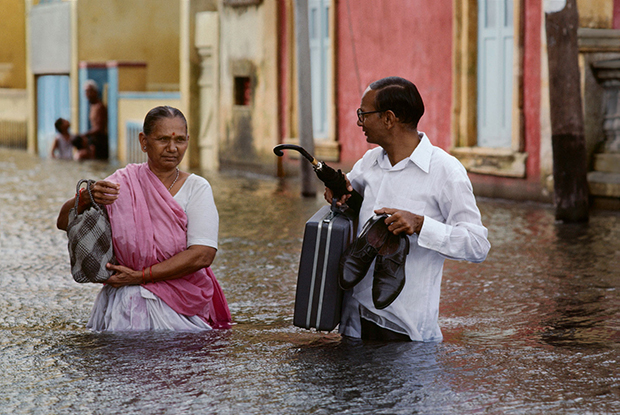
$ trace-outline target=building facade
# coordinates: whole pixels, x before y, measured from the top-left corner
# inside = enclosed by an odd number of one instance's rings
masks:
[[[296,0],[76,0],[70,1],[0,0],[3,10],[12,10],[0,33],[3,48],[0,52],[0,123],[19,122],[29,150],[46,157],[55,117],[70,118],[75,132],[87,130],[87,105],[81,88],[86,79],[95,79],[109,108],[111,155],[122,163],[135,161],[135,140],[142,118],[151,106],[160,104],[177,105],[188,117],[191,140],[186,166],[206,170],[233,168],[271,174],[297,174],[299,161],[291,154],[280,160],[270,150],[279,143],[299,143],[299,117],[298,68],[311,72],[311,92],[301,98],[311,98],[315,156],[347,170],[370,148],[356,123],[355,111],[369,82],[394,74],[414,81],[425,100],[426,112],[418,126],[434,143],[459,158],[469,172],[477,195],[541,201],[552,201],[553,179],[544,6],[562,3],[539,0],[362,0],[306,0],[310,61],[298,63],[295,12]],[[620,188],[614,187],[618,152],[612,143],[620,128],[616,62],[620,57],[620,0],[577,0],[580,19],[579,42],[586,143],[592,194],[620,200]]]
[[[545,5],[554,6],[553,2],[537,0],[450,0],[427,2],[421,0],[364,2],[318,0],[325,13],[313,13],[311,1],[309,14],[311,43],[322,34],[328,37],[323,53],[330,54],[331,64],[317,77],[313,61],[313,86],[325,83],[321,76],[329,77],[322,98],[313,90],[312,98],[327,100],[322,106],[328,109],[329,134],[314,139],[318,154],[329,160],[337,160],[346,170],[369,149],[356,122],[355,111],[368,84],[382,77],[396,75],[412,80],[418,87],[425,101],[426,112],[418,126],[434,143],[459,158],[469,172],[477,195],[526,200],[552,201],[553,175],[545,19]],[[620,0],[577,0],[580,17],[579,44],[587,155],[591,169],[612,163],[595,163],[604,138],[617,132],[604,132],[603,125],[610,116],[603,108],[615,105],[601,77],[597,76],[596,63],[618,59],[620,50]],[[281,139],[295,141],[294,116],[289,114],[290,97],[295,95],[291,63],[295,55],[285,47],[292,43],[292,2],[282,0],[281,4],[281,77],[280,86],[290,92],[281,94]],[[593,195],[620,197],[620,188],[610,186],[619,176],[608,176],[600,192],[594,176],[590,178]]]

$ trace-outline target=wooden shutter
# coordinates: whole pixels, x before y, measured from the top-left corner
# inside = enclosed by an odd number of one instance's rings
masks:
[[[323,138],[327,138],[329,130],[329,98],[331,94],[331,48],[329,36],[329,18],[330,0],[308,0],[309,13],[308,18],[309,27],[311,74],[312,112],[314,137],[319,139]]]
[[[478,0],[478,102],[477,106],[478,120],[478,146],[484,147],[511,148],[512,102],[513,24],[513,0]]]

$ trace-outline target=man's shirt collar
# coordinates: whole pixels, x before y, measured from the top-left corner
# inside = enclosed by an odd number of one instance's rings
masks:
[[[394,166],[392,166],[386,151],[382,149],[377,158],[376,161],[381,168],[385,170],[403,170],[409,162],[413,163],[426,173],[429,173],[432,153],[432,147],[433,147],[425,133],[420,132],[420,142],[409,157],[401,161]]]

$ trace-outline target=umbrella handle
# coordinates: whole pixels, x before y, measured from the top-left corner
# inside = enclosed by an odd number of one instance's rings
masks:
[[[332,191],[335,197],[332,201],[332,210],[335,211],[337,209],[335,204],[342,194],[351,194],[351,196],[346,203],[352,211],[355,212],[355,215],[359,214],[363,198],[359,193],[354,190],[350,193],[346,188],[346,184],[344,176],[340,170],[336,171],[325,163],[317,160],[302,147],[297,145],[289,144],[280,144],[273,148],[274,153],[280,157],[284,155],[282,150],[286,149],[295,150],[301,153],[301,155],[311,162],[317,175]]]
[[[317,160],[302,147],[297,145],[289,144],[281,144],[274,147],[273,151],[277,156],[281,157],[285,154],[281,151],[285,149],[296,150],[309,161],[311,162],[313,166],[317,166],[320,162]]]

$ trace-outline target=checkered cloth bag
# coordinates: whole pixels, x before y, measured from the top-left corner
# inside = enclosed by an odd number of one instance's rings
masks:
[[[90,191],[90,187],[95,181],[82,179],[78,183],[76,189],[77,194],[74,208],[70,209],[67,229],[68,245],[71,263],[71,270],[74,280],[79,283],[94,282],[105,282],[114,272],[106,268],[106,263],[116,263],[113,250],[111,229],[106,210],[96,203]],[[80,188],[83,183],[87,183],[86,188],[93,204],[82,213],[78,215]]]

